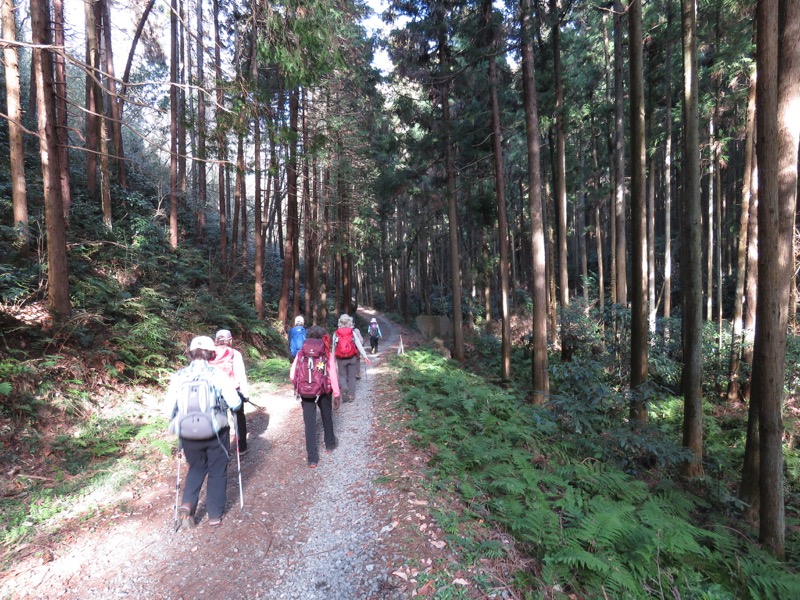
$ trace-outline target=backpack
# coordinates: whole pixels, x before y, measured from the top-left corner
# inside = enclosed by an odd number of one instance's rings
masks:
[[[217,346],[216,357],[208,363],[218,368],[235,381],[234,368],[234,351],[228,347]]]
[[[301,347],[306,338],[306,329],[301,326],[296,326],[291,329],[289,333],[290,351],[292,358],[294,358]]]
[[[214,367],[208,367],[198,372],[185,374],[179,385],[178,397],[172,419],[168,430],[182,438],[193,440],[202,440],[214,437],[222,429],[228,425],[227,417],[219,397],[219,392],[212,382],[211,377],[214,371]]]
[[[295,391],[301,398],[310,399],[316,399],[321,396],[331,393],[332,387],[328,371],[328,352],[322,339],[311,338],[305,340],[297,354],[294,379]]]
[[[342,327],[337,329],[335,334],[337,339],[334,352],[336,357],[344,359],[354,357],[358,351],[353,338],[353,332],[352,328],[346,327]]]
[[[379,336],[379,325],[376,323],[371,323],[368,328],[368,330],[369,336],[375,338]]]

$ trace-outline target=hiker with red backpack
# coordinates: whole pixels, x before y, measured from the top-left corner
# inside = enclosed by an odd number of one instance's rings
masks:
[[[322,421],[326,452],[330,453],[336,448],[337,444],[333,426],[333,410],[339,407],[340,393],[336,361],[325,341],[327,334],[322,326],[311,326],[306,333],[306,339],[297,353],[290,369],[290,379],[294,384],[296,395],[300,397],[303,414],[308,467],[316,468],[319,461],[317,437],[316,416],[318,405]]]
[[[354,335],[354,323],[352,317],[343,313],[338,320],[338,327],[333,336],[333,345],[342,391],[342,402],[351,402],[355,400],[355,388],[359,367],[359,356],[365,360],[366,365],[370,365],[370,361],[359,338]]]
[[[231,347],[232,335],[228,329],[220,329],[215,336],[215,343],[216,357],[209,363],[227,374],[232,380],[242,401],[241,406],[238,410],[233,411],[237,421],[236,435],[239,455],[244,456],[247,451],[247,427],[244,407],[244,403],[248,401],[249,395],[249,387],[244,363],[242,355],[239,351]]]

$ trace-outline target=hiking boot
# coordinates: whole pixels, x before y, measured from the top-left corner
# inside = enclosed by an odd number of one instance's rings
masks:
[[[179,529],[191,529],[195,527],[196,523],[194,518],[191,514],[191,506],[187,504],[181,504],[178,509]]]
[[[314,462],[309,461],[308,466],[310,469],[314,469],[317,468],[318,464],[315,460]]]
[[[239,451],[239,455],[242,456],[246,455],[248,451],[248,449],[247,448],[241,449],[240,447]]]
[[[220,525],[222,520],[221,517],[217,517],[213,518],[209,518],[208,525],[212,527],[216,527]]]

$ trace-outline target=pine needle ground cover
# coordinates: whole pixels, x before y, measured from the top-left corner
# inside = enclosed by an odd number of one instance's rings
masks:
[[[717,599],[800,598],[800,578],[792,570],[792,565],[779,563],[756,547],[757,532],[746,530],[729,508],[685,489],[668,465],[633,476],[618,459],[626,444],[637,445],[621,435],[590,426],[597,422],[581,411],[584,426],[576,428],[556,401],[538,408],[527,403],[521,394],[496,386],[425,349],[410,352],[402,358],[400,380],[416,443],[430,452],[430,476],[459,493],[471,513],[466,518],[484,519],[508,531],[535,560],[537,567],[517,574],[517,585],[529,598],[700,598]],[[606,404],[598,401],[594,410],[609,415],[616,411],[611,392]]]

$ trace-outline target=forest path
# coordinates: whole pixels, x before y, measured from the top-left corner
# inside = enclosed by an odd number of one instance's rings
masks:
[[[423,460],[409,449],[396,404],[397,389],[384,364],[396,355],[402,328],[377,314],[384,336],[379,350],[358,383],[356,402],[341,405],[334,418],[339,447],[332,455],[322,452],[318,469],[307,468],[301,410],[288,383],[277,386],[251,381],[253,404],[247,404],[249,451],[240,461],[244,500],[240,509],[236,459],[229,466],[228,503],[221,527],[209,527],[202,496],[195,530],[175,532],[174,513],[177,461],[171,456],[152,463],[150,470],[141,472],[114,498],[86,497],[85,502],[106,506],[94,516],[67,523],[52,535],[42,534],[33,544],[39,547],[1,576],[0,598],[83,598],[189,599],[198,598],[409,598],[415,585],[413,565],[432,565],[431,554],[441,556],[445,545],[415,491],[421,483]],[[405,345],[415,333],[402,330]],[[188,467],[181,461],[181,486]],[[370,319],[372,312],[361,308],[361,315]],[[382,474],[383,484],[374,483]]]

